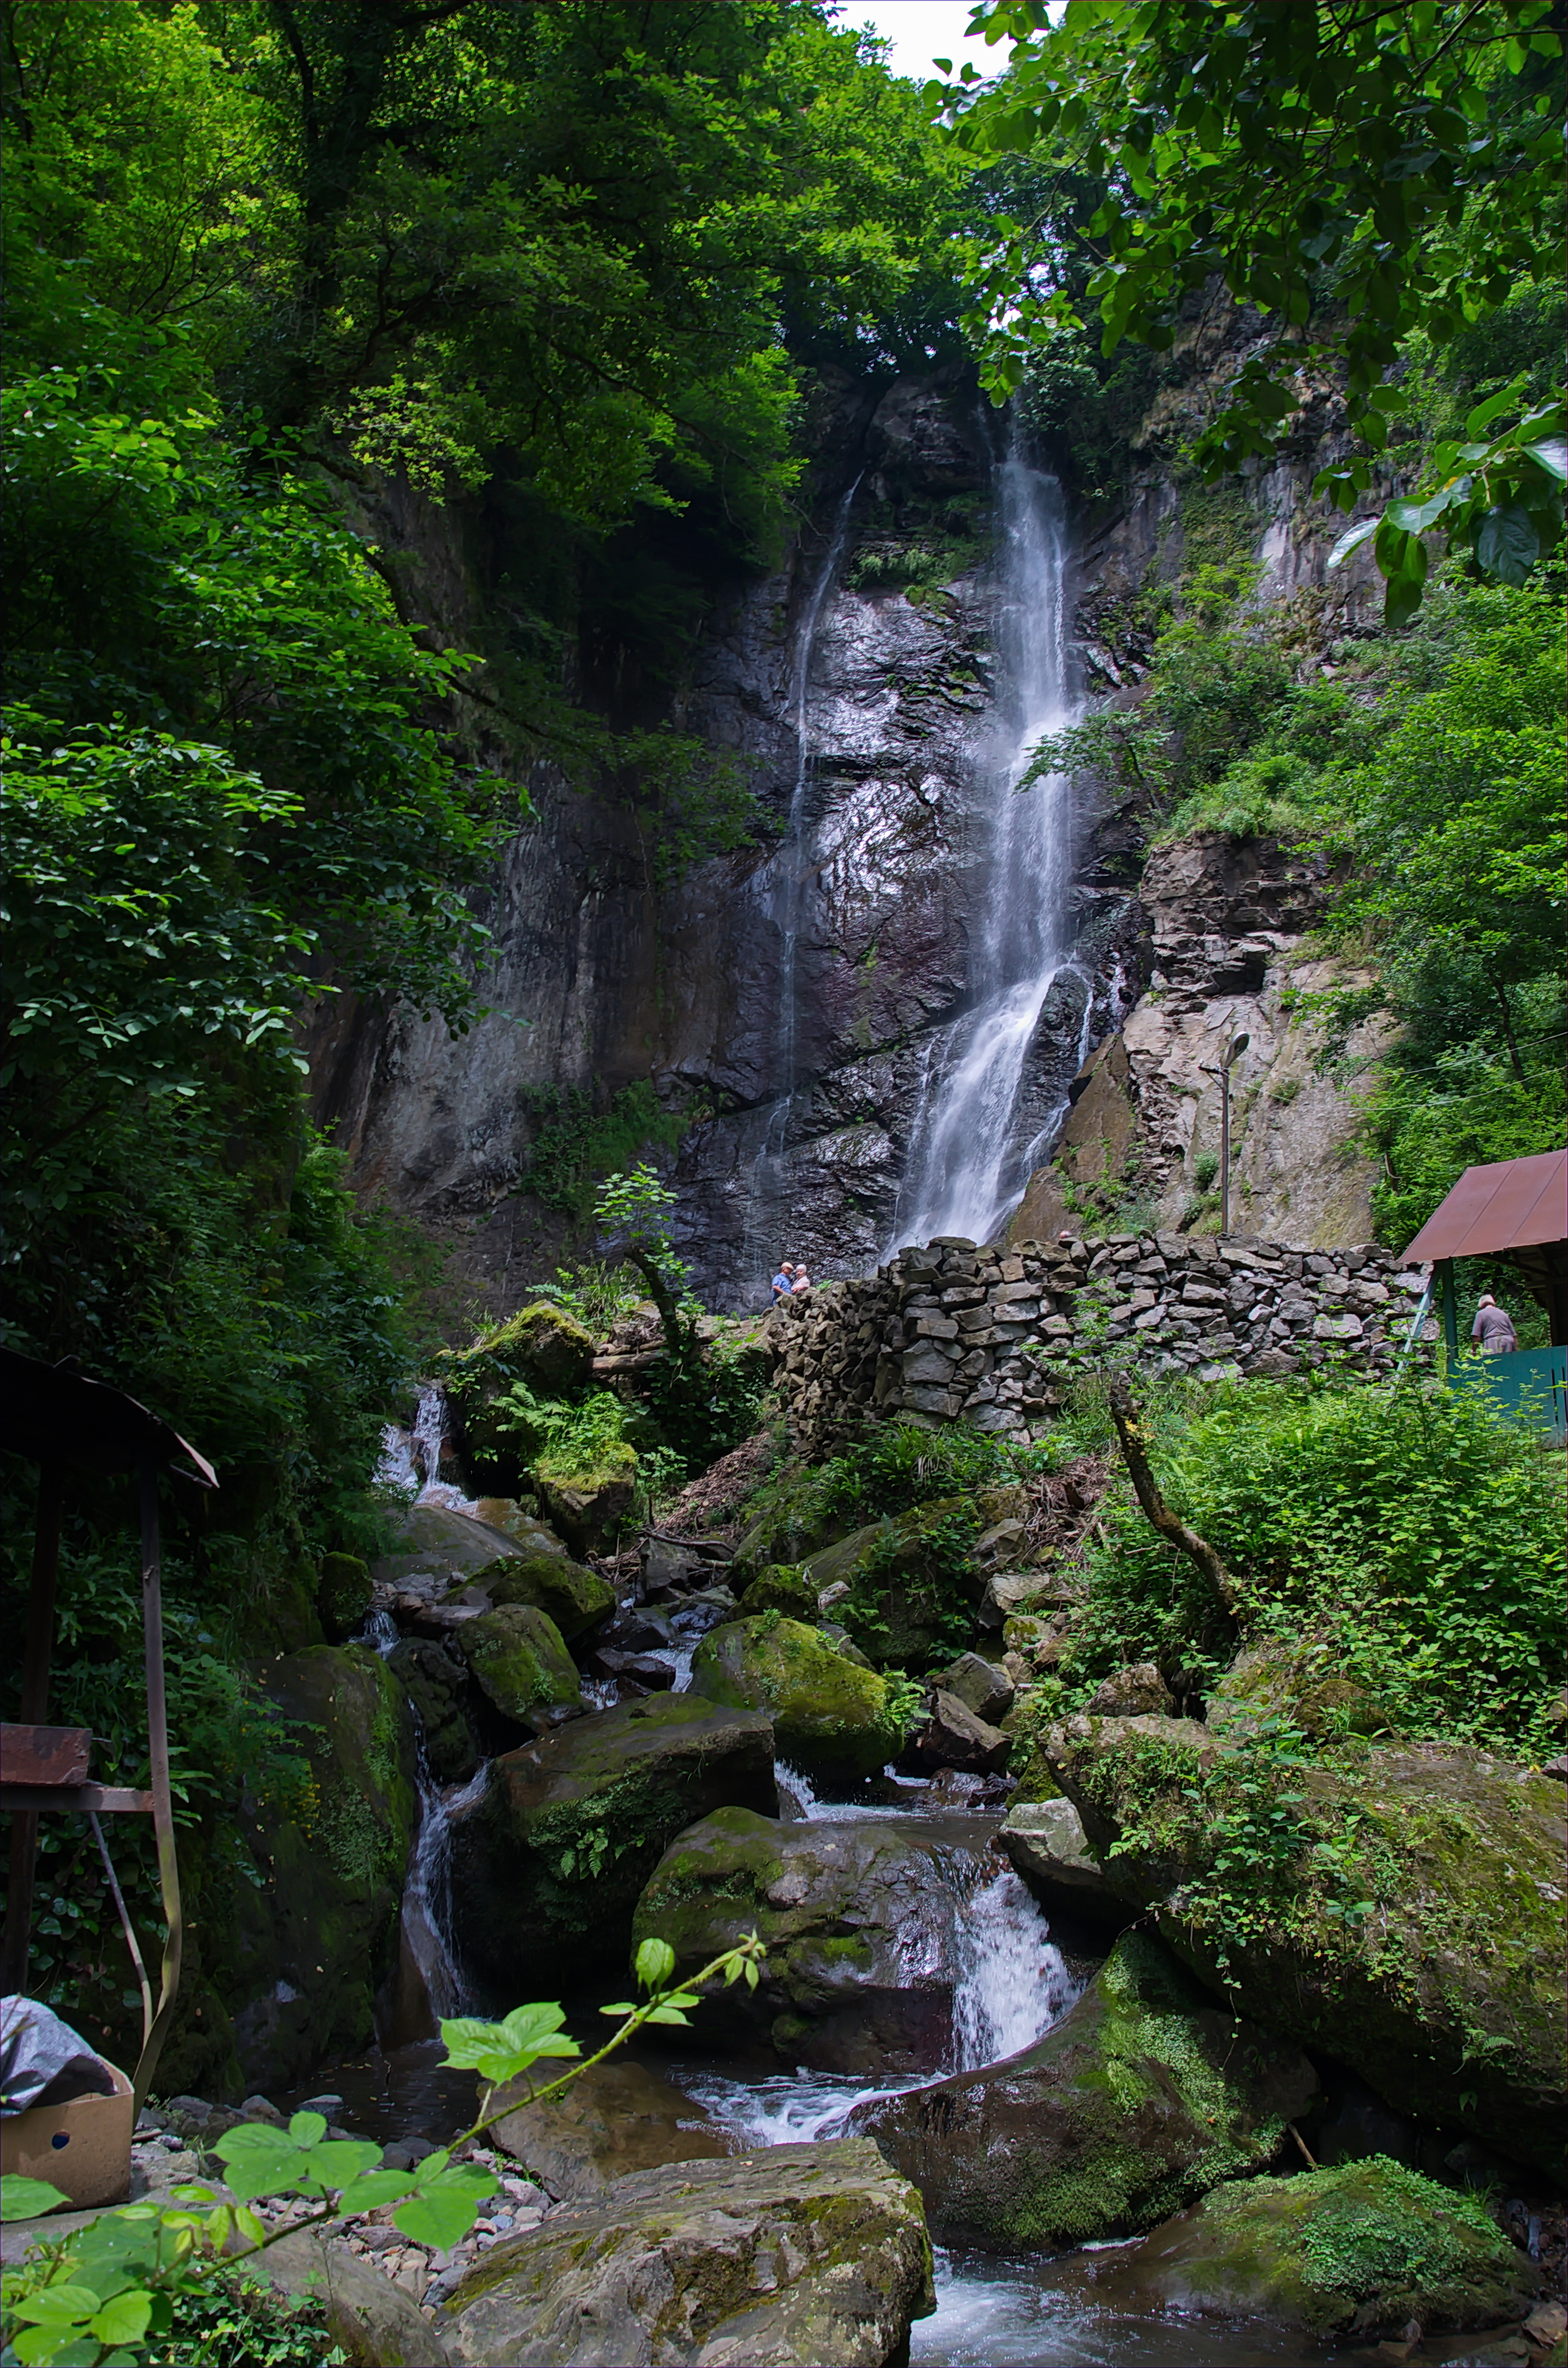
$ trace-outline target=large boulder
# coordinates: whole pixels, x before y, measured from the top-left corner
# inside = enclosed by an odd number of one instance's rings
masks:
[[[465,1782],[475,1773],[484,1754],[477,1730],[475,1691],[463,1660],[452,1642],[404,1635],[388,1656],[388,1668],[405,1691],[419,1720],[427,1764],[434,1780],[443,1784]]]
[[[865,1526],[807,1558],[802,1574],[820,1600],[833,1588],[833,1613],[877,1666],[918,1672],[950,1659],[953,1616],[977,1617],[982,1590],[981,1576],[967,1567],[956,1577],[952,1564],[974,1536],[979,1520],[970,1500],[954,1497]]]
[[[617,2179],[671,2162],[727,2157],[732,2150],[701,2107],[642,2066],[623,2055],[585,2070],[559,2096],[529,2103],[530,2081],[526,2076],[490,2097],[488,2111],[513,2095],[517,2106],[493,2125],[489,2140],[517,2160],[552,2198],[579,2201],[598,2195]]]
[[[502,1557],[475,1574],[471,1581],[449,1591],[447,1601],[478,1602],[487,1608],[529,1604],[547,1615],[563,1638],[571,1641],[589,1632],[613,1614],[617,1603],[613,1586],[599,1573],[573,1560],[559,1546],[556,1552],[529,1551],[519,1556]]]
[[[453,1643],[488,1701],[505,1719],[535,1734],[547,1732],[586,1709],[577,1669],[554,1622],[532,1604],[508,1604],[481,1613],[454,1631]]]
[[[174,2092],[212,2077],[213,1991],[226,2008],[239,2076],[247,2089],[283,2089],[309,2076],[325,2057],[360,2052],[375,2039],[375,1996],[396,1959],[400,1900],[415,1815],[414,1736],[407,1702],[383,1661],[366,1646],[312,1647],[274,1663],[266,1675],[267,1691],[290,1722],[305,1782],[278,1788],[241,1826],[203,1829],[187,1856],[187,1941],[192,2020],[177,2028],[164,2058],[162,2078]]]
[[[436,1373],[445,1392],[467,1485],[505,1492],[515,1487],[534,1443],[515,1416],[508,1419],[503,1402],[519,1383],[534,1397],[547,1400],[575,1399],[590,1383],[594,1343],[589,1333],[562,1309],[536,1302],[483,1334],[469,1349],[442,1352]]]
[[[1144,2315],[1161,2311],[1271,2321],[1324,2341],[1336,2338],[1362,2343],[1398,2334],[1414,2319],[1427,2337],[1517,2320],[1528,2311],[1540,2281],[1530,2261],[1499,2230],[1480,2197],[1450,2192],[1382,2157],[1283,2179],[1260,2179],[1219,2190],[1191,2211],[1154,2231],[1137,2251],[1108,2264],[1095,2289],[1101,2306]]]
[[[1160,1717],[1096,1719],[1082,1714],[1050,1731],[1042,1748],[1113,1883],[1134,1907],[1157,1908],[1161,1933],[1211,1987],[1299,2042],[1335,2055],[1400,2112],[1471,2135],[1562,2179],[1568,2125],[1562,1999],[1564,1794],[1543,1775],[1480,1750],[1435,1745],[1370,1746],[1348,1736],[1313,1763],[1229,1745],[1207,1726]],[[1238,1896],[1234,1862],[1221,1882],[1210,1880],[1227,1821],[1240,1816],[1265,1826],[1273,1839]]]
[[[328,2333],[355,2368],[449,2368],[450,2355],[411,2296],[376,2267],[356,2256],[342,2239],[323,2238],[307,2230],[295,2230],[247,2259],[236,2272],[260,2284],[263,2281],[286,2297],[313,2304],[324,2318]]]
[[[1288,2122],[1305,2111],[1318,2089],[1317,2075],[1301,2053],[1216,2009],[1170,1953],[1147,1936],[1126,1935],[1072,2009],[1035,2045],[998,2065],[862,2108],[855,2122],[920,2189],[937,2240],[999,2248],[1061,2248],[1145,2230],[1222,2180],[1267,2167],[1280,2148]]]
[[[955,1769],[979,1774],[998,1775],[1006,1770],[1011,1750],[1010,1737],[975,1713],[958,1695],[938,1688],[931,1698],[928,1713],[914,1735],[915,1755],[926,1767]]]
[[[484,1794],[452,1817],[452,1885],[464,1960],[506,2008],[530,1996],[559,1997],[565,1980],[623,1962],[637,1899],[667,1845],[682,1828],[720,1807],[735,1804],[771,1815],[778,1806],[772,1767],[772,1731],[766,1717],[685,1693],[648,1696],[578,1720],[494,1761]]]
[[[774,1611],[713,1627],[699,1645],[692,1663],[691,1691],[710,1702],[764,1712],[773,1724],[778,1755],[808,1774],[839,1782],[863,1777],[881,1770],[901,1747],[903,1729],[893,1712],[892,1689],[883,1678],[846,1659],[814,1629]]]
[[[443,1584],[472,1577],[502,1557],[517,1558],[540,1549],[536,1541],[523,1542],[480,1520],[442,1508],[415,1505],[393,1516],[393,1549],[372,1566],[373,1578],[396,1585],[414,1579],[437,1577]]]
[[[452,2359],[480,2368],[892,2368],[906,2356],[911,2320],[935,2310],[930,2252],[918,2194],[864,2142],[839,2139],[644,2171],[617,2181],[597,2200],[556,2211],[534,2232],[494,2247],[467,2273],[436,2323]]]
[[[1080,1816],[1068,1799],[1016,1801],[1009,1808],[995,1839],[1027,1886],[1049,1911],[1062,1911],[1090,1925],[1121,1930],[1133,1919],[1133,1913],[1089,1848]]]
[[[703,2012],[704,2029],[725,2009],[723,2030],[743,2011],[770,2029],[774,2044],[790,2060],[835,2073],[917,2075],[950,2061],[954,1987],[960,1974],[960,1898],[939,1861],[958,1849],[954,1827],[936,1819],[786,1823],[725,1808],[677,1836],[653,1874],[637,1906],[633,1939],[660,1938],[672,1947],[683,1979],[755,1930],[768,1952],[756,1992],[736,1986]]]
[[[608,1550],[631,1515],[638,1469],[635,1451],[625,1442],[612,1441],[601,1445],[591,1459],[551,1452],[536,1459],[532,1471],[551,1521],[577,1554]]]

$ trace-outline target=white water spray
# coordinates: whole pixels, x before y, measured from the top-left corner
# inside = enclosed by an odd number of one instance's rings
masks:
[[[1003,542],[998,682],[1002,703],[1001,735],[987,769],[993,831],[985,915],[971,966],[969,1010],[948,1030],[923,1086],[890,1247],[946,1234],[986,1242],[1017,1198],[1043,1136],[1017,1142],[1017,1112],[1026,1060],[1051,985],[1068,964],[1074,831],[1071,784],[1064,775],[1049,777],[1014,794],[1035,743],[1070,723],[1078,712],[1067,633],[1068,544],[1063,497],[1056,480],[1025,463],[1014,451],[998,472]]]
[[[437,2018],[461,2013],[469,2002],[453,1930],[450,1885],[452,1815],[481,1800],[488,1783],[489,1761],[483,1761],[473,1776],[461,1784],[441,1786],[430,1769],[424,1728],[415,1711],[415,1722],[417,1826],[413,1852],[407,1868],[401,1913],[404,1943],[423,1983],[432,2013]],[[359,1634],[384,1658],[398,1645],[401,1632],[390,1612],[371,1611]]]
[[[443,1391],[428,1385],[421,1390],[412,1429],[388,1424],[382,1431],[382,1454],[376,1476],[379,1483],[414,1504],[460,1512],[472,1517],[477,1514],[477,1500],[470,1500],[456,1485],[440,1480],[441,1452],[447,1408]]]

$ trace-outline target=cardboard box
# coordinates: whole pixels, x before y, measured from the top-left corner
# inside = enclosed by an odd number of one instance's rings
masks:
[[[78,2209],[128,2201],[135,2109],[131,2081],[116,2066],[107,2066],[115,2081],[115,2094],[85,2096],[58,2106],[40,2106],[0,2121],[0,2167],[6,2174],[17,2174],[51,2182]]]

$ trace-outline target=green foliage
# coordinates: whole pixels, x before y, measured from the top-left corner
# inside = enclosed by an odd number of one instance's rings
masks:
[[[532,1283],[528,1286],[528,1298],[558,1306],[580,1323],[597,1341],[607,1337],[619,1319],[631,1314],[642,1300],[641,1280],[628,1265],[588,1260],[575,1266],[557,1269],[555,1283]]]
[[[1013,41],[1008,72],[988,85],[966,63],[960,85],[927,91],[934,110],[946,105],[958,143],[977,158],[1020,154],[1040,179],[1054,172],[1100,200],[1086,221],[1062,208],[997,212],[970,249],[971,334],[983,342],[984,376],[997,402],[1025,383],[1032,357],[1097,314],[1108,357],[1124,337],[1166,352],[1212,282],[1266,316],[1270,331],[1242,360],[1194,450],[1210,475],[1276,450],[1301,402],[1301,372],[1328,372],[1346,386],[1351,423],[1372,455],[1381,451],[1408,395],[1384,380],[1404,339],[1420,330],[1440,344],[1508,302],[1517,280],[1549,253],[1562,212],[1555,135],[1561,110],[1561,43],[1545,0],[1443,0],[1406,12],[1349,11],[1329,0],[1281,9],[1267,0],[1231,0],[1219,38],[1210,0],[1158,0],[1136,9],[1075,0],[1051,19],[1041,0],[991,0],[983,18],[988,40]],[[1394,503],[1367,527],[1389,585],[1389,621],[1403,622],[1418,604],[1429,557],[1423,537],[1440,518],[1483,574],[1515,582],[1562,529],[1549,506],[1562,477],[1560,399],[1488,446],[1484,430],[1521,406],[1522,389],[1467,426],[1468,442],[1437,461],[1441,486],[1427,503]],[[1348,509],[1372,483],[1374,461],[1365,456],[1323,472],[1317,484]]]
[[[1467,1395],[1367,1385],[1310,1389],[1253,1381],[1218,1385],[1187,1414],[1174,1393],[1153,1408],[1156,1475],[1186,1520],[1216,1547],[1238,1584],[1250,1634],[1291,1638],[1321,1624],[1333,1636],[1339,1673],[1366,1688],[1399,1732],[1527,1748],[1565,1666],[1557,1586],[1563,1543],[1557,1459],[1531,1435]],[[1229,1658],[1234,1642],[1216,1630],[1204,1587],[1125,1498],[1102,1515],[1103,1543],[1087,1557],[1088,1600],[1064,1671],[1080,1697],[1123,1661],[1151,1658],[1208,1684]]]
[[[610,1452],[627,1445],[628,1406],[611,1392],[595,1391],[577,1403],[540,1399],[526,1382],[518,1382],[491,1401],[490,1419],[504,1441],[514,1442],[520,1461],[527,1465],[546,1457],[562,1472],[583,1473],[599,1467]]]
[[[1017,1449],[966,1426],[951,1425],[932,1430],[897,1422],[869,1427],[862,1440],[802,1477],[789,1467],[756,1493],[748,1512],[758,1520],[777,1503],[785,1499],[801,1524],[843,1534],[871,1520],[986,1488],[1008,1485],[1040,1466],[1038,1452]]]
[[[139,2354],[124,2347],[194,2327],[205,2342],[214,2337],[213,2317],[237,2302],[226,2254],[243,2261],[299,2227],[285,2222],[270,2232],[249,2205],[259,2198],[292,2194],[322,2206],[302,2226],[324,2228],[338,2218],[394,2203],[393,2222],[409,2238],[440,2249],[457,2245],[497,2182],[493,2172],[460,2158],[474,2139],[514,2107],[495,2093],[545,2059],[582,2056],[578,2044],[561,2033],[565,2013],[557,2003],[520,2006],[498,2024],[464,2017],[441,2022],[447,2066],[477,2070],[486,2085],[478,2118],[450,2146],[432,2152],[409,2172],[379,2169],[381,2148],[373,2142],[329,2139],[324,2115],[301,2111],[285,2127],[243,2122],[215,2142],[233,2203],[218,2203],[211,2189],[194,2185],[176,2191],[173,2207],[132,2203],[50,2243],[47,2231],[18,2270],[6,2271],[0,2298],[6,2355],[28,2368],[134,2368]],[[757,1984],[763,1952],[755,1933],[705,1965],[688,1986],[671,1987],[675,1955],[662,1941],[644,1941],[634,1967],[645,1998],[603,2008],[620,2025],[604,2046],[537,2093],[556,2094],[650,2023],[685,2025],[704,1982]],[[38,2218],[65,2199],[48,2183],[6,2177],[2,2204],[8,2221]],[[302,2354],[285,2346],[239,2356],[290,2368]],[[281,2313],[264,2302],[253,2313],[264,2337],[274,2338]],[[304,2348],[306,2362],[342,2356]]]
[[[584,1224],[591,1214],[599,1180],[623,1169],[632,1156],[653,1146],[675,1149],[688,1121],[684,1115],[663,1109],[650,1082],[639,1079],[613,1093],[603,1110],[596,1110],[594,1093],[584,1087],[539,1087],[523,1088],[519,1097],[537,1121],[527,1167],[515,1187]]]
[[[768,1382],[764,1362],[756,1351],[718,1341],[710,1346],[700,1359],[682,1365],[665,1359],[647,1371],[642,1393],[670,1452],[679,1459],[679,1477],[694,1476],[748,1438],[757,1429]]]

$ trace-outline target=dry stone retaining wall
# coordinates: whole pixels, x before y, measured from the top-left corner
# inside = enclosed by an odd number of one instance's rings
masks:
[[[1190,1370],[1208,1379],[1233,1371],[1278,1378],[1333,1360],[1372,1373],[1390,1367],[1403,1344],[1423,1281],[1376,1246],[1324,1252],[1244,1235],[1204,1239],[1163,1234],[999,1249],[948,1238],[904,1250],[869,1280],[836,1283],[775,1311],[767,1327],[777,1353],[776,1378],[797,1448],[819,1453],[858,1428],[866,1415],[911,1417],[927,1422],[961,1417],[983,1429],[1028,1439],[1047,1422],[1062,1372],[1077,1362],[1133,1355],[1154,1371]]]

